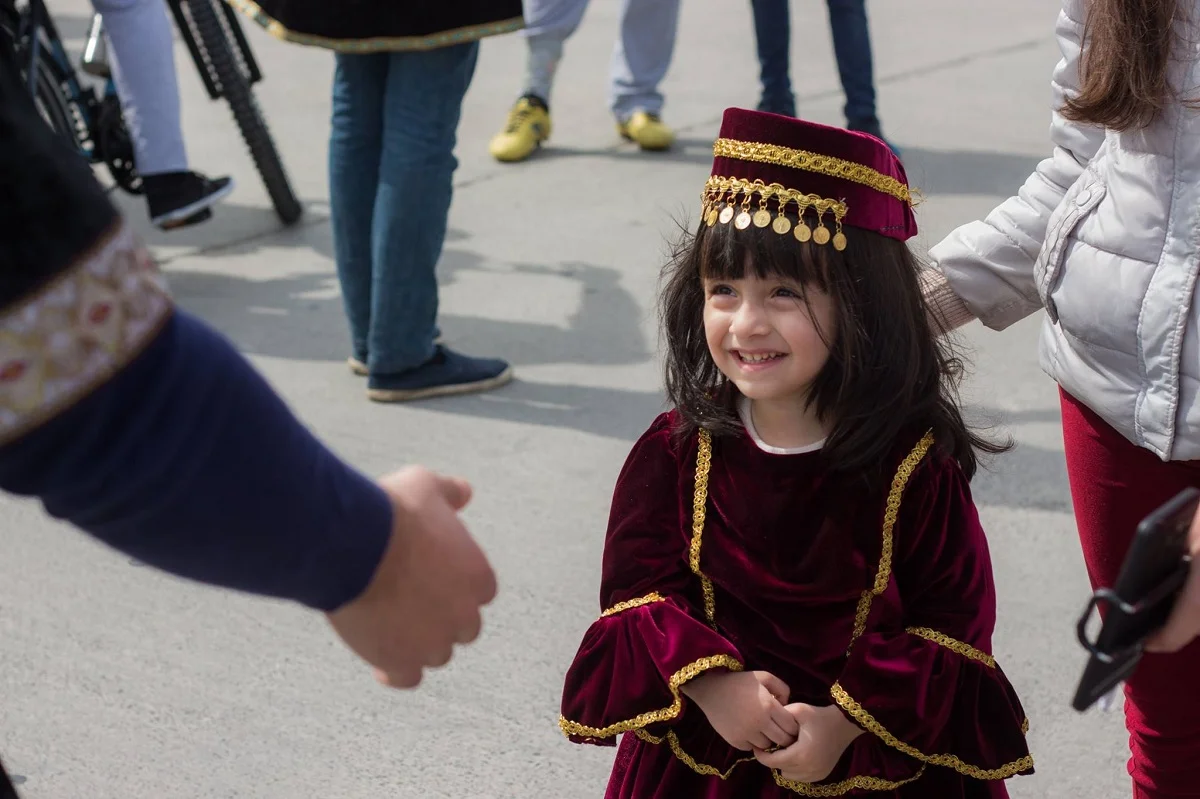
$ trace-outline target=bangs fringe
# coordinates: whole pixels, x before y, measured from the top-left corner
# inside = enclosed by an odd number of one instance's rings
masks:
[[[801,286],[814,285],[824,292],[828,292],[830,285],[829,277],[831,268],[836,268],[834,261],[841,258],[841,254],[828,245],[817,245],[813,242],[801,243],[790,235],[777,233],[769,227],[737,230],[730,224],[709,227],[702,225],[694,243],[699,255],[699,276],[701,280],[742,280],[749,275],[759,279],[777,278],[789,281]]]

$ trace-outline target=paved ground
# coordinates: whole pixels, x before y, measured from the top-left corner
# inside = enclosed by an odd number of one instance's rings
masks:
[[[528,164],[502,167],[487,158],[486,144],[519,86],[524,42],[514,37],[486,42],[460,130],[458,188],[442,270],[443,329],[455,347],[512,358],[520,381],[495,395],[400,407],[373,406],[341,363],[348,350],[331,258],[325,165],[330,55],[251,36],[269,77],[258,91],[308,214],[303,227],[279,231],[225,107],[209,103],[179,50],[190,150],[198,168],[235,173],[241,188],[210,225],[165,237],[145,230],[165,264],[179,301],[232,336],[320,435],[369,473],[413,460],[470,477],[479,489],[467,516],[499,569],[503,589],[481,642],[414,694],[387,693],[375,687],[315,617],[294,608],[194,587],[141,569],[48,520],[31,504],[0,499],[0,747],[30,799],[145,797],[580,797],[601,795],[612,751],[571,748],[555,728],[560,679],[595,608],[598,558],[610,489],[628,447],[660,407],[652,299],[664,244],[677,218],[693,219],[723,107],[756,101],[756,65],[748,10],[715,0],[687,0],[668,92],[667,118],[679,128],[680,144],[669,155],[643,155],[618,141],[607,114],[605,79],[618,3],[595,3],[563,62],[552,146]],[[1021,443],[975,484],[995,556],[1001,595],[998,654],[1030,711],[1039,774],[1013,783],[1014,797],[1064,799],[1126,796],[1123,729],[1117,715],[1075,715],[1066,704],[1082,661],[1072,628],[1087,592],[1068,502],[1054,387],[1035,366],[1036,319],[1000,335],[969,329],[978,366],[968,392]],[[985,3],[911,0],[872,4],[882,115],[926,201],[919,209],[923,248],[1013,191],[1047,148],[1048,75],[1058,56],[1051,34],[1055,4],[1037,0]],[[804,115],[838,124],[841,102],[822,5],[793,3],[811,17],[796,24],[794,61]],[[66,33],[81,37],[88,7],[80,0],[52,0]],[[145,226],[142,206],[130,204],[131,215]]]

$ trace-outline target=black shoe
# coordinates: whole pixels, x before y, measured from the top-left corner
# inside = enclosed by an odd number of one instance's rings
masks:
[[[235,185],[231,176],[212,179],[192,171],[143,176],[143,184],[152,223],[161,229],[168,230],[203,221],[211,215],[210,207],[231,193]]]

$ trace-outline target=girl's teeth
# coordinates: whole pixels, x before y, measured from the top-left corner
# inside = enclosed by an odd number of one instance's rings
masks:
[[[780,357],[779,354],[759,355],[752,355],[741,353],[741,357],[743,361],[754,363],[762,362],[774,359]]]

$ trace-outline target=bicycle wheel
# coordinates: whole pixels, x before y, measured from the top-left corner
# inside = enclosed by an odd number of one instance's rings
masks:
[[[63,90],[54,67],[47,63],[44,52],[40,54],[36,65],[37,70],[35,104],[40,114],[54,132],[69,142],[76,148],[80,148],[80,142],[74,114]]]
[[[193,29],[208,67],[219,86],[221,94],[229,104],[236,122],[279,217],[287,226],[297,221],[302,213],[302,208],[293,191],[280,157],[246,77],[234,55],[228,34],[213,3],[222,0],[188,0],[183,4],[191,19]]]

